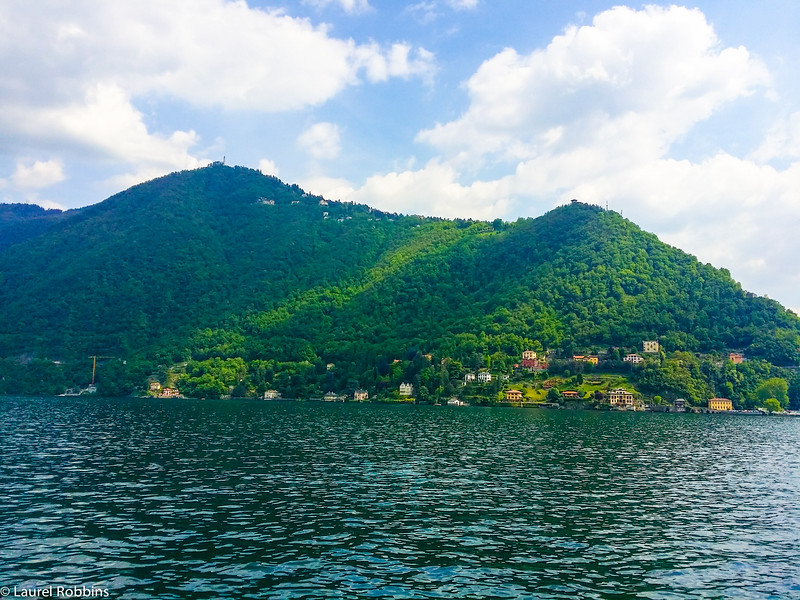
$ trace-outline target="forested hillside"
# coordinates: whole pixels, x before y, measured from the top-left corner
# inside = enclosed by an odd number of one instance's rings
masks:
[[[216,164],[207,168],[177,173],[131,188],[99,204],[59,216],[58,221],[27,235],[4,222],[0,244],[0,368],[6,376],[4,391],[51,391],[86,379],[88,356],[103,356],[105,392],[124,393],[145,385],[147,377],[165,379],[170,365],[182,364],[185,392],[219,396],[234,389],[247,394],[282,385],[286,393],[308,394],[366,385],[375,391],[429,368],[444,392],[449,374],[438,365],[444,357],[465,366],[493,360],[509,366],[526,347],[551,351],[554,357],[640,346],[643,339],[658,340],[666,352],[721,354],[734,349],[774,367],[798,365],[800,320],[777,303],[744,291],[728,274],[663,243],[613,212],[573,201],[538,218],[509,223],[435,219],[387,214],[365,206],[328,201],[253,170]],[[397,361],[411,365],[417,360],[416,372],[397,373]]]
[[[38,236],[76,211],[62,211],[54,209],[46,209],[32,204],[0,204],[0,252],[10,246]]]

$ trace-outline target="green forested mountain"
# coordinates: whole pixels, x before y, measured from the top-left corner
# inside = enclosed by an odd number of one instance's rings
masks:
[[[206,168],[173,174],[129,189],[93,206],[52,216],[46,227],[30,227],[30,219],[0,221],[0,358],[6,391],[54,391],[63,384],[85,381],[89,356],[104,356],[106,391],[124,393],[174,364],[186,364],[186,391],[214,395],[236,386],[250,393],[274,386],[298,394],[364,386],[379,391],[399,378],[428,376],[427,387],[447,388],[443,358],[475,368],[492,361],[506,369],[525,348],[552,350],[554,357],[619,347],[636,350],[644,339],[659,340],[665,350],[716,355],[735,349],[771,368],[798,365],[800,319],[775,302],[746,292],[728,274],[662,243],[616,213],[577,202],[556,209],[536,219],[522,219],[514,223],[432,219],[383,213],[365,206],[323,200],[253,170],[216,164]],[[707,377],[710,394],[726,383],[718,377]]]
[[[22,242],[37,236],[70,215],[71,211],[66,212],[53,209],[45,209],[36,205],[24,204],[0,204],[0,252],[13,244]]]

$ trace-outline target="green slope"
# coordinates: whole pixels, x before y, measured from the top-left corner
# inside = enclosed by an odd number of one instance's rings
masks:
[[[0,204],[0,252],[13,245],[35,238],[70,215],[79,212],[76,210],[66,212],[54,209],[45,209],[36,205],[24,204]]]
[[[139,366],[136,377],[162,363],[242,358],[246,370],[256,364],[303,363],[318,371],[328,362],[338,363],[339,379],[361,379],[363,374],[385,372],[391,361],[421,352],[468,362],[477,355],[515,355],[531,344],[566,354],[616,346],[636,349],[643,339],[659,339],[668,351],[717,352],[736,349],[779,365],[797,365],[800,320],[777,303],[745,292],[728,274],[664,244],[615,213],[576,202],[539,217],[506,224],[432,219],[386,214],[363,206],[327,201],[253,170],[216,164],[208,168],[173,174],[132,188],[96,205],[67,214],[26,240],[22,239],[0,251],[0,357],[48,359],[80,364],[90,355],[114,356]]]

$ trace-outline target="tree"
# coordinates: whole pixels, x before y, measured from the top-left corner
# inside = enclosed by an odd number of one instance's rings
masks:
[[[783,408],[780,403],[778,399],[774,398],[767,398],[763,403],[763,407],[767,409],[771,413],[778,412],[782,412]]]
[[[560,392],[555,388],[551,388],[548,392],[546,397],[548,401],[553,402],[560,402],[561,398]]]
[[[770,399],[776,399],[782,408],[786,408],[789,402],[788,393],[788,383],[784,378],[773,377],[763,382],[756,388],[755,395],[760,402],[765,405],[766,401]]]

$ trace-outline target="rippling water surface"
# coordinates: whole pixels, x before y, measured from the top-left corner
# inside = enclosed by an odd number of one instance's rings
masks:
[[[113,598],[800,598],[800,419],[712,415],[674,415],[468,408],[262,402],[0,398],[0,585],[32,590],[51,585],[96,586]]]

